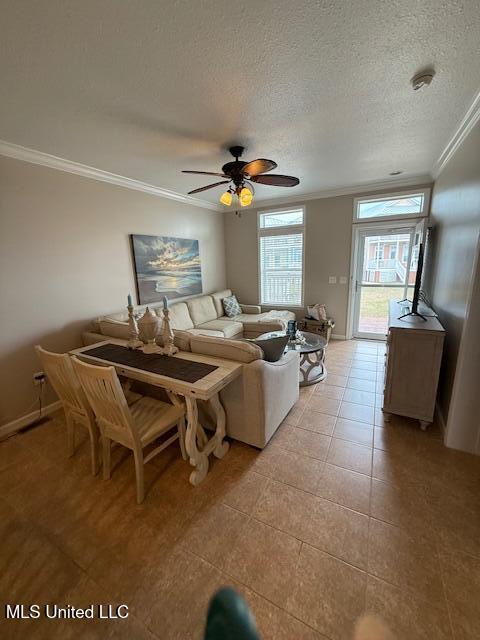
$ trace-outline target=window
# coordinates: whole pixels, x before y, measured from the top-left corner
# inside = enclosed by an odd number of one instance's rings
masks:
[[[261,229],[282,227],[287,226],[303,225],[303,209],[297,209],[289,211],[273,212],[260,214],[260,219],[259,224]]]
[[[299,209],[259,213],[259,255],[260,277],[260,301],[262,305],[303,306],[303,257],[304,235],[304,209]]]
[[[397,245],[390,245],[389,252],[390,250],[390,259],[396,259],[397,255]]]
[[[379,198],[356,198],[354,202],[354,221],[366,221],[380,218],[385,219],[407,218],[427,216],[428,212],[428,202],[429,190],[418,192],[385,195]]]

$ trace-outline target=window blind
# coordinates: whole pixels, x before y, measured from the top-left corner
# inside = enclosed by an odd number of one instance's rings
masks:
[[[289,234],[260,236],[261,303],[261,304],[272,305],[300,306],[302,302],[303,241],[303,233],[293,233]]]

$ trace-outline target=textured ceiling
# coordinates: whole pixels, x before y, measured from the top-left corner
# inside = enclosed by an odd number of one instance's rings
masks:
[[[229,157],[223,148],[236,141],[248,147],[246,158],[267,157],[278,162],[277,172],[300,176],[301,184],[291,190],[257,185],[257,201],[386,179],[392,170],[403,169],[402,178],[428,173],[464,115],[480,85],[480,14],[478,0],[328,1],[245,0],[131,1],[123,0],[3,0],[0,27],[0,139],[182,193],[209,182],[179,173],[181,169],[218,170]],[[430,89],[414,93],[408,83],[414,72],[432,64],[437,75]],[[219,189],[198,196],[218,202]]]

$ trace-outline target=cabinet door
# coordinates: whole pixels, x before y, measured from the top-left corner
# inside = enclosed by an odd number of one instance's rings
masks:
[[[443,336],[419,331],[393,331],[389,350],[387,384],[384,407],[386,411],[429,421],[433,419]]]

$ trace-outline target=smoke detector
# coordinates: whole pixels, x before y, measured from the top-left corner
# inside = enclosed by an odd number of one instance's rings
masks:
[[[415,75],[411,80],[411,84],[415,92],[422,88],[430,85],[432,81],[435,73],[432,69],[427,71],[423,71]]]

